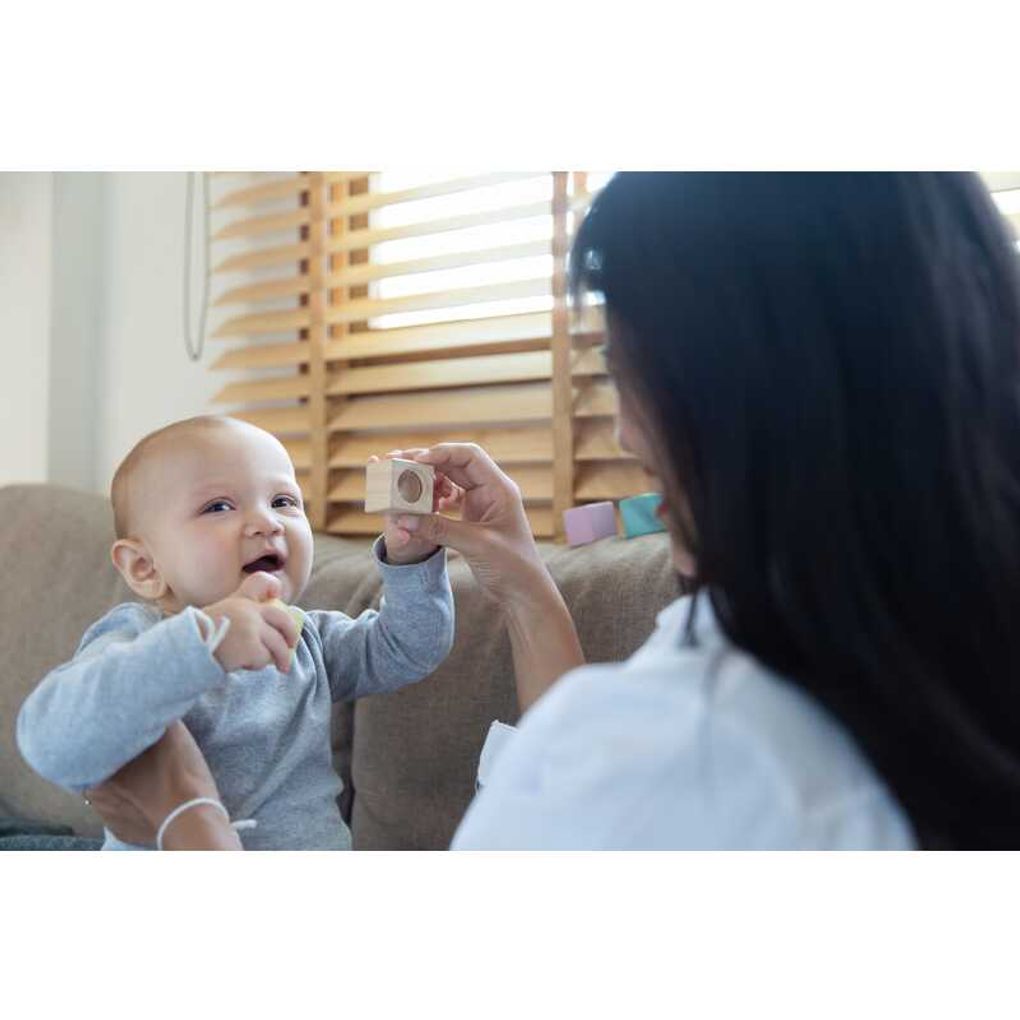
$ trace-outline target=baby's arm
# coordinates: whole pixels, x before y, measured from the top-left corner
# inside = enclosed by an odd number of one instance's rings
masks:
[[[437,668],[448,655],[453,643],[454,631],[454,606],[446,566],[446,552],[440,549],[424,562],[400,566],[389,564],[381,558],[381,539],[372,549],[384,582],[384,593],[379,611],[367,609],[354,620],[342,613],[312,611],[306,615],[320,634],[333,700],[337,701],[390,691],[424,678]]]
[[[199,695],[225,675],[205,644],[198,617],[192,608],[149,627],[144,607],[123,604],[88,630],[73,660],[51,671],[24,703],[17,719],[17,743],[24,758],[40,775],[54,783],[77,791],[100,783],[159,739],[169,724],[185,715]]]

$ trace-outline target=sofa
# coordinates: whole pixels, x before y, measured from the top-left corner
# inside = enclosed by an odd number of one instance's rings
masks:
[[[480,592],[464,560],[451,552],[448,562],[456,606],[456,641],[450,656],[432,676],[390,695],[370,697],[335,707],[332,737],[335,764],[344,781],[341,809],[351,827],[355,850],[445,849],[473,795],[478,756],[491,720],[516,721],[518,716],[508,638],[497,605]],[[21,760],[13,737],[17,710],[32,688],[51,668],[71,657],[85,628],[115,604],[133,597],[109,562],[112,523],[107,501],[100,496],[47,484],[0,486],[0,557],[7,580],[0,590],[0,819],[0,838],[11,849],[38,845],[39,835],[55,834],[54,847],[92,848],[103,826],[81,799],[41,779]],[[582,645],[589,661],[619,660],[631,654],[651,633],[657,613],[677,595],[677,581],[669,560],[667,536],[658,533],[632,539],[612,538],[575,548],[544,544],[541,552],[577,623]],[[300,603],[305,608],[339,609],[353,616],[379,602],[381,584],[369,554],[369,543],[316,534],[313,574]]]

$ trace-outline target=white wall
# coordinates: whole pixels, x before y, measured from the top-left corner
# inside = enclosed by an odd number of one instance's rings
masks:
[[[181,173],[0,173],[0,446],[0,483],[50,481],[104,493],[118,462],[140,436],[172,420],[213,409],[208,399],[227,381],[208,367],[219,351],[213,344],[199,363],[190,362],[183,346],[182,285],[185,233],[185,175]],[[201,264],[194,275],[196,294]]]
[[[48,476],[50,318],[52,242],[52,176],[47,173],[0,173],[0,390],[0,483],[45,481]]]
[[[103,370],[104,251],[105,235],[106,175],[98,173],[61,173],[52,175],[53,214],[51,276],[48,461],[48,479],[78,489],[96,490],[97,409]]]
[[[101,375],[96,458],[96,476],[99,488],[105,490],[119,461],[142,435],[170,421],[215,409],[208,402],[226,380],[209,370],[209,364],[219,352],[208,347],[200,363],[189,362],[184,346],[182,318],[183,265],[185,246],[185,175],[181,173],[116,173],[106,175],[106,244],[104,274],[104,363]]]

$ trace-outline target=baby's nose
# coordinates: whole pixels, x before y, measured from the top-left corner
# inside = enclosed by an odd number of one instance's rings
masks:
[[[261,513],[256,513],[247,520],[246,529],[250,535],[265,534],[276,534],[282,531],[282,525],[273,515]]]

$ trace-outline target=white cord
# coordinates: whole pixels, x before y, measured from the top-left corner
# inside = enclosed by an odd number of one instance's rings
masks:
[[[207,646],[211,655],[214,654],[220,644],[226,635],[231,623],[230,617],[223,616],[219,618],[214,630],[207,642]]]
[[[162,822],[157,832],[156,841],[157,850],[163,851],[162,840],[169,825],[181,814],[190,808],[206,804],[217,808],[229,822],[229,813],[223,804],[214,798],[206,797],[199,797],[185,802],[171,811]],[[236,831],[255,828],[258,822],[253,819],[246,819],[231,823],[232,828]]]
[[[186,352],[191,361],[201,360],[204,347],[209,299],[210,279],[210,249],[211,241],[208,173],[186,173],[186,198],[185,249],[183,281],[183,327]],[[203,252],[204,262],[197,337],[192,338],[192,302],[191,298],[194,216],[194,176],[200,177],[202,188],[203,228]]]
[[[212,656],[226,635],[230,625],[230,618],[225,616],[221,617],[215,623],[203,610],[195,609],[196,616],[201,622],[203,626],[199,628],[200,637]]]

